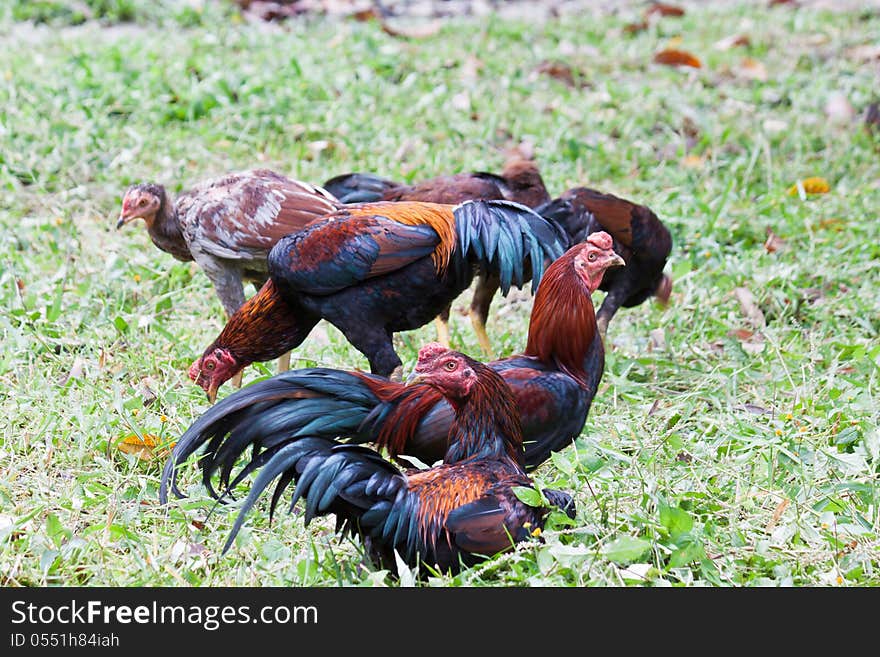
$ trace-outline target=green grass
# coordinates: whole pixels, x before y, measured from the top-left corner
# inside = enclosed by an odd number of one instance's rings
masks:
[[[829,94],[841,90],[859,112],[875,97],[877,63],[858,61],[851,48],[877,44],[880,15],[754,6],[705,8],[694,2],[683,19],[667,19],[632,37],[621,30],[636,14],[552,20],[546,23],[448,21],[436,36],[412,42],[388,37],[375,24],[309,19],[278,26],[247,24],[215,2],[187,12],[159,11],[151,2],[119,1],[89,22],[49,14],[64,3],[45,2],[46,16],[29,15],[22,1],[0,11],[0,477],[0,582],[6,585],[393,585],[385,572],[363,572],[356,543],[335,539],[329,520],[303,528],[299,513],[269,521],[266,506],[258,504],[229,554],[219,554],[235,514],[212,506],[193,467],[182,474],[188,498],[161,509],[156,491],[163,459],[143,461],[116,449],[121,437],[143,431],[173,442],[207,406],[203,393],[188,380],[185,369],[221,329],[222,311],[204,274],[156,250],[141,227],[113,230],[125,186],[149,178],[176,189],[231,170],[263,165],[317,183],[343,171],[364,170],[412,180],[454,171],[500,168],[508,140],[531,140],[551,193],[584,183],[649,204],[669,226],[676,242],[669,266],[676,282],[670,307],[625,308],[611,324],[606,374],[581,438],[535,474],[540,484],[573,491],[579,507],[575,523],[545,531],[544,539],[433,585],[880,585],[879,399],[880,143],[855,123],[835,124],[823,112]],[[494,305],[487,330],[501,355],[522,350],[531,299],[515,293]],[[366,368],[366,361],[333,328],[324,326],[295,352],[296,364]],[[651,55],[677,37],[704,62],[698,71],[651,65]],[[754,337],[740,339],[733,331],[752,329],[733,293],[738,286],[751,290],[767,321]],[[588,83],[579,89],[533,71],[543,60],[566,60]],[[407,368],[434,331],[428,326],[395,338]],[[786,194],[795,181],[816,174],[829,180],[831,193],[803,198]],[[480,349],[465,317],[453,315],[453,345],[475,355]],[[751,46],[720,52],[712,44],[738,31],[749,34]],[[766,81],[736,75],[745,56],[765,64]],[[768,227],[785,242],[776,253],[764,249]],[[247,370],[246,383],[271,372],[268,364]]]

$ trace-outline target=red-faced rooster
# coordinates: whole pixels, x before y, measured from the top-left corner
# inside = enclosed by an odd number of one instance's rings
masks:
[[[632,307],[654,295],[662,304],[668,302],[672,289],[672,279],[663,272],[672,247],[671,233],[651,209],[612,195],[583,187],[578,187],[569,190],[556,199],[536,209],[542,215],[568,227],[578,227],[584,235],[599,231],[607,231],[614,239],[614,249],[626,262],[626,268],[610,270],[606,273],[599,288],[608,292],[597,314],[598,325],[601,335],[605,336],[609,322],[621,306]]]
[[[337,327],[355,348],[367,356],[372,373],[389,375],[402,364],[392,345],[392,333],[416,328],[430,321],[470,284],[477,269],[498,275],[504,294],[513,285],[521,287],[530,275],[536,288],[546,264],[562,254],[567,240],[559,228],[524,206],[504,201],[475,201],[456,206],[413,202],[382,202],[348,206],[280,240],[268,255],[270,280],[234,314],[216,340],[190,368],[190,375],[213,399],[219,386],[251,362],[268,360],[302,343],[316,323],[323,317]]]
[[[166,485],[175,486],[175,467],[205,445],[200,461],[205,485],[211,490],[213,476],[219,472],[222,485],[230,483],[239,456],[252,449],[255,457],[307,437],[341,438],[356,442],[373,442],[393,455],[406,454],[430,464],[447,454],[454,410],[435,389],[418,385],[406,385],[365,373],[323,368],[295,370],[260,381],[232,394],[204,413],[177,442],[162,478]],[[580,435],[604,370],[604,351],[590,295],[598,287],[607,268],[623,264],[606,232],[593,233],[585,243],[571,248],[546,270],[534,302],[525,353],[488,364],[512,389],[524,434],[526,469],[534,468]]]

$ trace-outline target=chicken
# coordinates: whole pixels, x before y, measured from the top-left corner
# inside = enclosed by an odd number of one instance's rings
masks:
[[[353,173],[334,177],[324,183],[324,188],[345,203],[356,203],[382,201],[416,201],[449,204],[457,204],[470,200],[510,200],[532,208],[551,201],[536,163],[516,155],[507,160],[501,175],[484,172],[464,173],[434,178],[412,185],[398,183],[370,174]],[[470,310],[471,321],[479,343],[487,355],[492,353],[491,344],[485,329],[491,299],[499,288],[498,277],[489,272],[481,272],[478,277]],[[449,345],[448,325],[450,310],[448,305],[437,318],[438,339],[445,345]]]
[[[200,460],[206,486],[211,489],[211,479],[219,471],[221,484],[227,486],[240,455],[253,448],[254,457],[305,437],[339,438],[355,442],[372,442],[392,456],[409,455],[429,464],[444,457],[449,446],[448,435],[453,423],[453,410],[437,391],[417,385],[406,385],[368,374],[324,368],[294,370],[260,381],[226,397],[201,416],[178,441],[165,471],[165,481],[175,488],[174,468],[207,444]],[[612,238],[605,232],[591,234],[585,243],[571,248],[547,269],[535,297],[525,353],[496,361],[488,365],[502,376],[513,391],[524,434],[525,468],[533,469],[548,459],[551,452],[563,449],[581,433],[604,370],[604,347],[598,332],[590,294],[597,289],[607,268],[622,265],[622,259],[612,250]]]
[[[150,183],[135,184],[126,191],[116,229],[138,218],[144,219],[150,238],[157,247],[181,261],[195,261],[210,279],[228,318],[245,302],[244,281],[253,282],[259,289],[268,279],[266,259],[270,249],[282,236],[301,229],[309,222],[337,210],[340,204],[323,189],[288,178],[269,170],[259,169],[235,173],[200,183],[171,202],[163,186]]]
[[[340,444],[327,438],[309,437],[286,443],[282,432],[275,434],[276,444],[255,456],[244,470],[257,473],[223,550],[228,551],[246,516],[262,493],[276,479],[280,479],[271,497],[270,515],[290,483],[295,484],[290,509],[301,499],[305,501],[305,524],[317,516],[335,514],[338,530],[360,536],[373,563],[396,572],[396,553],[411,567],[419,566],[422,576],[434,571],[452,572],[506,550],[540,532],[551,508],[526,505],[515,496],[515,487],[533,487],[533,483],[523,469],[522,430],[512,391],[494,369],[433,342],[422,348],[413,374],[419,389],[430,388],[445,399],[453,413],[443,464],[424,470],[403,472],[376,452],[362,446]],[[548,490],[545,495],[573,518],[574,508],[570,495]],[[159,498],[165,505],[172,471],[164,468]],[[219,498],[240,482],[241,476]]]
[[[564,225],[588,234],[605,230],[613,236],[615,250],[626,262],[626,268],[609,270],[605,275],[599,289],[608,292],[596,316],[599,329],[604,338],[609,322],[621,306],[630,307],[637,305],[653,295],[662,303],[668,303],[672,288],[672,280],[663,271],[672,247],[671,233],[651,209],[612,195],[583,187],[578,187],[569,190],[554,200],[535,209],[542,215]]]
[[[475,201],[456,206],[413,202],[386,202],[351,205],[279,241],[268,256],[270,280],[234,314],[216,340],[190,368],[190,377],[214,399],[219,386],[251,362],[267,360],[301,344],[318,321],[324,318],[341,330],[350,343],[368,358],[372,373],[388,376],[402,365],[392,345],[392,333],[419,327],[432,319],[470,284],[477,268],[499,275],[504,294],[513,285],[521,287],[530,272],[536,289],[546,263],[562,254],[566,239],[557,226],[521,205],[502,201]]]

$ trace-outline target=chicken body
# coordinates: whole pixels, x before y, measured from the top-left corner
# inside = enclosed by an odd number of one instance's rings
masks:
[[[206,445],[200,461],[207,487],[216,473],[225,487],[232,479],[238,457],[252,449],[256,455],[311,437],[373,443],[390,454],[414,456],[428,464],[444,458],[449,448],[455,410],[435,389],[424,385],[406,385],[370,374],[325,368],[294,370],[256,383],[229,396],[204,413],[177,442],[169,465],[167,483],[174,487],[173,468]],[[547,269],[536,296],[529,328],[529,338],[525,353],[488,364],[511,388],[523,434],[525,467],[530,470],[546,460],[551,452],[564,448],[581,433],[605,368],[603,342],[596,329],[595,312],[590,297],[608,266],[617,266],[623,261],[613,251],[611,237],[605,233],[592,234],[586,243],[573,247]]]
[[[428,322],[469,286],[477,269],[497,274],[505,294],[511,285],[522,286],[531,273],[535,288],[547,263],[564,251],[565,238],[558,227],[521,205],[498,201],[465,203],[458,206],[406,202],[351,205],[279,241],[268,256],[271,280],[236,312],[216,340],[193,365],[189,375],[212,396],[217,387],[249,363],[274,357],[300,344],[321,317],[333,323],[355,347],[367,356],[372,372],[387,376],[402,364],[392,345],[393,332],[416,328]]]
[[[484,172],[462,173],[425,180],[413,185],[398,183],[370,174],[355,173],[338,176],[325,182],[324,187],[345,203],[355,203],[385,201],[414,201],[447,204],[459,204],[469,200],[506,200],[516,202],[531,208],[549,202],[550,198],[536,164],[532,161],[521,158],[511,158],[500,175]],[[481,271],[478,276],[470,311],[470,316],[478,341],[486,354],[491,354],[491,344],[485,329],[491,299],[501,286],[498,277],[491,272]],[[443,344],[449,345],[448,323],[451,309],[449,305],[438,315],[438,337]]]
[[[491,368],[434,343],[421,349],[415,372],[420,388],[430,388],[445,399],[454,412],[443,464],[426,470],[403,472],[371,450],[357,445],[341,445],[327,438],[309,437],[287,443],[279,432],[273,445],[255,456],[230,488],[240,483],[248,472],[258,472],[224,549],[228,549],[256,500],[274,480],[280,479],[271,499],[271,513],[288,485],[295,484],[291,510],[299,498],[305,500],[305,523],[318,515],[335,514],[338,529],[360,536],[375,564],[396,571],[395,551],[409,566],[419,566],[423,575],[435,570],[451,572],[508,549],[542,527],[550,508],[524,505],[513,492],[516,486],[533,486],[523,469],[522,433],[511,390]],[[549,490],[547,497],[573,517],[574,511],[570,495]],[[163,504],[178,460],[173,456],[164,470],[160,494]]]
[[[235,173],[200,183],[182,194],[172,203],[164,187],[154,184],[134,185],[127,190],[117,228],[139,217],[143,218],[151,239],[156,246],[181,261],[195,261],[211,281],[229,318],[244,302],[244,282],[250,281],[260,288],[268,278],[267,254],[281,237],[302,228],[311,221],[335,211],[340,204],[329,194],[320,188],[288,178],[265,168]]]

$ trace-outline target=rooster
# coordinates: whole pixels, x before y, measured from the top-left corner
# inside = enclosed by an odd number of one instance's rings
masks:
[[[419,391],[428,388],[444,398],[452,413],[443,464],[424,470],[403,472],[376,452],[362,446],[341,444],[327,438],[306,437],[287,443],[284,429],[274,435],[274,445],[254,456],[245,470],[258,472],[225,544],[224,553],[229,549],[246,516],[261,494],[275,479],[279,479],[271,498],[270,517],[288,485],[295,484],[290,509],[301,499],[305,501],[305,524],[317,516],[335,514],[339,531],[360,535],[374,564],[396,572],[396,553],[411,567],[418,566],[422,575],[437,571],[453,573],[539,534],[551,508],[528,506],[517,498],[514,488],[534,486],[523,468],[522,431],[515,401],[508,384],[493,369],[462,354],[433,343],[421,348],[413,379]],[[545,497],[574,518],[572,497],[557,491],[545,491]],[[167,466],[161,479],[160,500],[166,504],[170,471]]]
[[[266,259],[270,249],[282,236],[301,229],[309,222],[337,210],[340,204],[324,190],[265,169],[234,173],[198,184],[172,202],[163,186],[150,183],[135,184],[127,189],[122,202],[122,209],[116,225],[117,229],[139,218],[144,220],[150,238],[157,247],[181,261],[195,261],[210,279],[229,319],[245,301],[244,281],[251,282],[259,289],[268,279]]]
[[[175,467],[207,444],[200,461],[205,485],[212,491],[212,477],[219,472],[222,485],[228,485],[239,456],[251,448],[256,456],[305,437],[341,438],[356,442],[373,442],[392,456],[409,455],[431,464],[448,453],[454,410],[434,388],[403,384],[365,373],[323,368],[294,370],[260,381],[230,395],[203,414],[178,441],[165,470],[164,481],[175,487]],[[605,232],[591,234],[585,243],[571,248],[547,269],[535,297],[525,352],[489,364],[512,389],[524,434],[524,457],[527,470],[544,462],[552,451],[562,450],[581,433],[604,370],[604,347],[596,328],[595,314],[590,295],[599,285],[607,268],[622,265],[622,259],[612,250],[612,238]]]
[[[672,247],[672,239],[669,231],[652,210],[644,205],[639,205],[613,195],[578,186],[567,191],[559,197],[537,208],[536,212],[582,234],[577,236],[605,230],[613,236],[615,250],[626,262],[626,268],[609,270],[605,275],[599,289],[608,292],[597,314],[598,329],[604,338],[609,323],[621,306],[630,307],[640,304],[653,295],[663,304],[668,303],[672,288],[672,280],[663,271]]]
[[[371,174],[357,173],[343,174],[326,181],[323,187],[344,203],[357,203],[383,201],[413,201],[452,204],[458,204],[470,200],[505,200],[517,202],[531,208],[547,203],[551,200],[536,164],[520,156],[514,156],[507,161],[500,175],[484,172],[461,173],[429,179],[413,185],[398,183]],[[491,354],[491,345],[485,327],[488,316],[488,305],[500,285],[497,277],[489,272],[481,272],[478,277],[470,311],[471,321],[479,343],[486,354]],[[449,345],[448,323],[451,309],[448,305],[437,318],[438,339],[445,345]]]
[[[428,322],[470,285],[477,268],[498,274],[504,294],[513,285],[521,287],[531,272],[536,289],[546,262],[562,254],[566,240],[560,229],[522,205],[503,201],[476,201],[455,206],[427,203],[385,202],[350,205],[280,240],[268,255],[270,280],[233,315],[221,333],[190,368],[190,375],[214,400],[218,387],[251,362],[267,360],[300,344],[319,320],[324,318],[340,329],[352,345],[367,357],[373,373],[385,376],[398,372],[402,364],[392,345],[392,333],[416,328]]]

